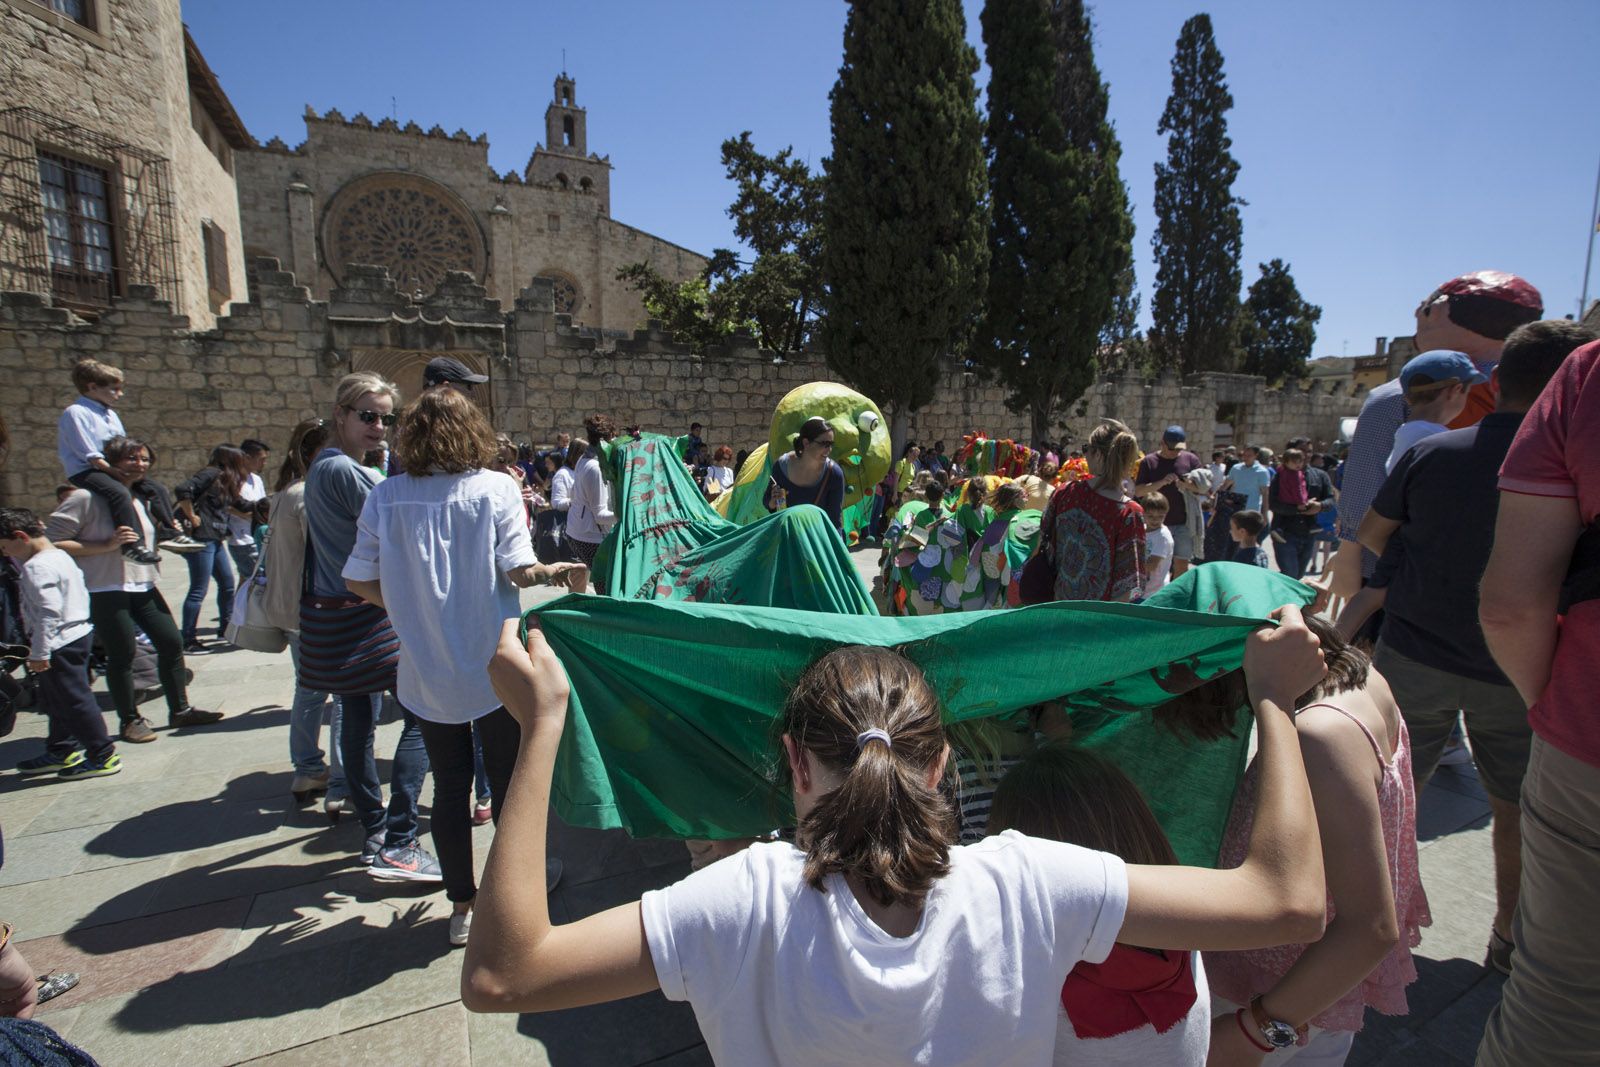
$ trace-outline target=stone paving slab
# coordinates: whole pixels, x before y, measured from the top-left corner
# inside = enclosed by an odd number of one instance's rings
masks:
[[[228,717],[212,727],[168,730],[160,698],[143,705],[161,740],[147,745],[119,745],[126,769],[120,776],[83,782],[26,781],[0,770],[0,821],[6,833],[6,864],[0,868],[0,915],[17,923],[19,942],[39,970],[72,970],[84,975],[81,986],[41,1009],[40,1017],[115,1067],[257,1064],[390,1064],[698,1067],[710,1063],[689,1007],[652,994],[613,1005],[533,1016],[478,1016],[463,1011],[458,998],[460,955],[446,944],[448,905],[439,889],[375,881],[359,864],[360,828],[351,817],[332,824],[315,808],[299,809],[288,796],[287,709],[293,686],[287,657],[236,650],[192,659],[194,703],[223,710]],[[1442,769],[1420,800],[1423,874],[1436,920],[1421,944],[1409,1018],[1370,1020],[1349,1062],[1356,1065],[1467,1065],[1500,982],[1479,966],[1493,906],[1486,801],[1470,769]],[[552,819],[551,846],[566,870],[550,901],[553,919],[566,922],[633,899],[688,872],[686,853],[679,841],[634,841],[621,832],[572,828]],[[37,751],[44,733],[43,717],[24,714],[14,735],[0,742],[0,768]],[[380,725],[376,752],[392,753],[400,724]],[[481,872],[493,826],[474,830],[475,862]],[[170,573],[162,585],[170,603],[182,600],[183,579]],[[877,549],[854,553],[869,580]],[[540,589],[524,597],[529,604],[553,594]],[[431,790],[423,790],[424,830]]]

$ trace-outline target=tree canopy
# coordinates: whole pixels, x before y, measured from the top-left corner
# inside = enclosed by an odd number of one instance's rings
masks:
[[[1242,371],[1262,376],[1274,383],[1305,377],[1316,336],[1316,324],[1320,319],[1323,309],[1306,301],[1299,292],[1288,266],[1279,258],[1258,266],[1262,274],[1250,287],[1240,315],[1239,337],[1243,353]]]
[[[1014,411],[1029,411],[1034,441],[1052,439],[1050,420],[1074,403],[1095,377],[1097,348],[1117,317],[1119,294],[1124,317],[1136,314],[1131,263],[1133,226],[1119,169],[1120,145],[1107,115],[1108,92],[1093,59],[1091,26],[1081,0],[987,0],[981,18],[990,72],[986,137],[992,217],[984,361],[997,370],[1009,393],[1006,404]]]

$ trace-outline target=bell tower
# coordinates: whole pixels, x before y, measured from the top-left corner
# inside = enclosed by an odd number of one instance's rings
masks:
[[[576,105],[575,82],[564,70],[554,81],[554,96],[546,111],[546,147],[551,152],[581,156],[587,155],[586,136],[586,112]]]

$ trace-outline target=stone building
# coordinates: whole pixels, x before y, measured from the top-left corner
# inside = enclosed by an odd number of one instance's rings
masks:
[[[234,170],[239,153],[255,144],[182,23],[179,0],[0,0],[0,288],[49,294],[54,303],[92,316],[141,285],[149,287],[194,325],[209,327],[230,299],[243,297],[245,264]]]
[[[488,163],[488,137],[357,115],[347,119],[338,111],[305,111],[306,141],[292,150],[276,137],[262,148],[239,153],[239,198],[248,254],[276,258],[320,299],[347,282],[352,265],[385,266],[401,291],[425,299],[451,270],[466,272],[493,297],[508,305],[536,278],[550,280],[558,310],[580,325],[627,337],[646,318],[638,295],[615,278],[619,267],[643,260],[669,277],[685,280],[701,271],[705,257],[611,218],[610,160],[588,150],[586,111],[577,104],[575,80],[562,73],[545,114],[545,144],[537,145],[523,170],[497,174]],[[361,354],[357,367],[384,371],[406,386],[420,379],[420,363],[403,352]]]

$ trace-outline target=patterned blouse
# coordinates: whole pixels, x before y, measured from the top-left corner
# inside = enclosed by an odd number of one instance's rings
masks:
[[[1145,527],[1143,508],[1133,500],[1114,501],[1098,493],[1087,479],[1062,486],[1052,497],[1042,523],[1042,536],[1047,542],[1040,549],[1051,553],[1055,564],[1055,600],[1085,600],[1110,601],[1124,600],[1144,583]]]

